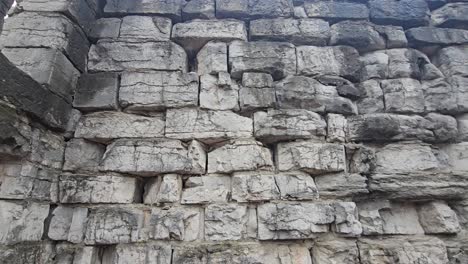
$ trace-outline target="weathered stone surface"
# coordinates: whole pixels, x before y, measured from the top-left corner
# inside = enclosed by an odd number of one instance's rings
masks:
[[[459,140],[464,141],[468,141],[468,114],[467,114],[457,117],[458,127],[458,131],[459,135],[458,136]]]
[[[402,264],[408,264],[422,262],[429,264],[448,263],[447,253],[445,245],[440,239],[431,237],[407,237],[403,238],[375,239],[359,239],[358,245],[361,263],[365,264],[378,263],[392,263],[399,262]]]
[[[452,144],[446,145],[442,147],[443,152],[448,156],[448,164],[450,169],[454,171],[463,172],[467,172],[468,170],[468,143],[466,142],[462,142],[464,143]]]
[[[231,79],[230,75],[225,72],[221,72],[216,76],[206,74],[200,77],[200,100],[199,98],[200,107],[202,108],[214,110],[232,110],[234,111],[239,110],[239,87],[235,81]]]
[[[318,139],[323,138],[326,134],[326,121],[319,115],[310,111],[299,109],[286,109],[284,110],[269,110],[266,112],[259,111],[254,114],[254,133],[256,138],[263,142],[273,142],[298,139],[309,139],[314,138]]]
[[[158,137],[163,136],[165,124],[164,120],[160,117],[150,117],[128,114],[120,112],[99,112],[97,113],[87,114],[82,117],[75,132],[75,137],[80,138],[84,138],[97,141],[107,141],[118,138],[127,138]]]
[[[395,0],[384,1],[374,0],[370,0],[369,3],[371,21],[380,24],[386,24],[397,25],[405,27],[414,27],[427,25],[429,22],[430,15],[428,6],[426,0],[403,0],[399,1]]]
[[[273,166],[272,154],[269,149],[265,147],[260,143],[253,140],[235,140],[237,141],[232,141],[227,144],[216,149],[208,153],[208,173],[229,173],[237,171],[271,170]],[[236,157],[236,159],[232,159],[232,157]]]
[[[1,226],[0,231],[0,241],[3,245],[14,244],[21,242],[25,242],[40,241],[44,231],[44,222],[49,213],[49,204],[32,203],[24,204],[7,201],[0,201],[0,215],[2,216],[0,219]]]
[[[458,113],[463,110],[465,104],[464,101],[464,97],[462,93],[460,93],[458,87],[453,86],[445,79],[439,78],[441,79],[437,79],[429,81],[423,81],[421,84],[424,92],[425,106],[426,111],[429,112],[454,113],[452,114]]]
[[[456,213],[444,202],[429,202],[422,205],[418,208],[419,219],[422,226],[426,234],[445,234],[456,233],[460,231],[460,225],[458,221]]]
[[[275,91],[273,87],[273,79],[271,75],[263,73],[246,72],[242,76],[242,85],[239,91],[239,100],[240,108],[244,111],[250,111],[258,109],[262,109],[275,106],[276,98]]]
[[[192,174],[202,174],[205,172],[206,158],[205,152],[202,146],[196,141],[192,141],[188,146],[177,140],[126,140],[122,139],[116,141],[107,147],[107,150],[101,164],[101,170],[106,171],[112,171],[142,175],[154,175],[171,173]]]
[[[468,43],[468,31],[463,30],[459,29],[441,28],[425,27],[420,27],[418,28],[412,28],[406,31],[406,34],[411,45],[416,47],[437,46],[457,45],[464,44]]]
[[[64,158],[65,144],[64,139],[62,135],[56,134],[50,131],[37,129],[33,131],[31,150],[31,155],[29,156],[29,160],[48,167],[59,169],[62,167]]]
[[[188,51],[197,51],[210,41],[218,41],[229,42],[235,40],[240,40],[247,41],[247,31],[244,22],[235,20],[195,20],[187,22],[175,24],[172,30],[172,39],[181,45]]]
[[[296,170],[302,170],[313,174],[317,174],[331,172],[337,172],[344,171],[346,166],[345,161],[345,153],[344,146],[340,145],[324,143],[318,143],[314,141],[297,141],[299,142],[278,143],[276,156],[278,169],[281,171]]]
[[[161,177],[151,179],[145,186],[145,190],[143,199],[145,204],[168,203],[175,203],[179,202],[181,196],[182,190],[182,180],[180,176],[175,174],[168,174]]]
[[[228,63],[227,44],[222,42],[210,41],[199,51],[196,57],[197,65],[197,71],[198,75],[211,74],[215,74],[221,72],[228,72]]]
[[[31,153],[32,149],[32,143],[33,129],[26,118],[17,114],[16,109],[12,106],[5,103],[7,102],[0,101],[0,109],[2,114],[0,116],[1,131],[0,138],[3,143],[0,146],[0,152],[2,157],[10,158],[17,157],[22,157],[27,156]]]
[[[157,244],[149,243],[147,244],[130,244],[126,245],[120,244],[113,248],[109,248],[109,253],[104,253],[102,262],[104,263],[126,264],[130,261],[135,264],[153,263],[164,264],[171,264],[171,246],[166,244]]]
[[[200,209],[192,207],[179,207],[173,207],[167,210],[156,208],[151,209],[151,218],[149,222],[149,227],[151,227],[149,238],[160,240],[169,240],[192,241],[196,240],[202,237],[201,222],[202,221],[201,216],[202,214]]]
[[[456,139],[458,131],[456,121],[453,117],[449,116],[432,113],[424,117],[414,115],[412,116],[389,114],[381,114],[371,114],[355,116],[348,118],[348,135],[350,140],[355,141],[389,141],[412,140],[417,139],[430,142],[439,142],[450,141]]]
[[[112,39],[118,38],[120,33],[120,28],[122,23],[122,19],[120,18],[99,18],[93,22],[90,30],[88,34],[88,37],[94,40],[105,39],[107,38]]]
[[[424,96],[422,88],[419,82],[413,79],[406,78],[404,79],[382,80],[381,85],[384,94],[385,106],[387,112],[406,113],[420,113],[424,111]]]
[[[388,144],[382,148],[376,149],[375,155],[376,159],[376,166],[375,171],[383,173],[384,172],[393,174],[394,173],[407,173],[429,171],[437,169],[441,167],[441,165],[432,148],[428,145],[420,145],[413,143],[407,144]],[[411,163],[406,161],[411,160]]]
[[[338,113],[348,115],[357,113],[357,108],[350,99],[342,97],[339,95],[335,86],[325,85],[312,78],[303,76],[289,76],[274,85],[279,108],[290,109],[296,109],[300,108],[320,113],[329,113],[327,112]]]
[[[369,80],[362,82],[358,85],[358,89],[361,91],[362,99],[358,100],[357,105],[358,110],[359,114],[376,113],[380,112],[384,112],[384,108],[385,108],[383,100],[383,92],[381,88],[379,80]]]
[[[327,141],[330,142],[345,142],[347,138],[348,127],[347,120],[343,115],[337,114],[328,114],[327,117]]]
[[[230,204],[210,204],[205,209],[205,220],[204,224],[205,234],[205,239],[214,241],[233,240],[240,240],[246,237],[248,232],[249,210],[246,205]]]
[[[181,204],[194,204],[217,203],[226,203],[231,192],[231,180],[229,176],[223,176],[207,175],[209,176],[195,177],[191,177],[185,181],[184,188],[182,193]]]
[[[215,17],[215,0],[194,0],[187,3],[186,3],[182,10],[182,16],[183,20],[202,19],[214,19]]]
[[[328,20],[332,22],[337,22],[343,20],[364,20],[368,19],[369,15],[369,11],[366,5],[358,3],[348,2],[321,1],[320,1],[305,1],[304,6],[306,13],[308,17],[321,18]]]
[[[7,162],[5,161],[0,164],[0,198],[5,199],[30,199],[44,201],[56,202],[58,197],[58,180],[59,172],[30,163],[26,162]]]
[[[73,106],[82,111],[107,110],[115,110],[118,108],[117,99],[119,86],[118,81],[118,75],[114,73],[100,73],[96,74],[83,74],[80,78],[74,96]]]
[[[431,13],[431,21],[435,26],[442,27],[450,27],[464,29],[468,29],[467,24],[466,26],[467,20],[466,14],[468,11],[468,3],[449,3]],[[463,2],[462,0],[458,2]]]
[[[296,72],[296,53],[295,48],[292,44],[269,42],[248,42],[234,41],[229,46],[229,66],[231,70],[232,77],[234,78],[241,79],[243,72],[259,72],[268,73],[272,75],[274,79],[280,79],[285,77],[288,75],[294,75]]]
[[[60,193],[60,203],[130,203],[139,202],[140,193],[140,183],[138,179],[133,177],[128,177],[117,175],[98,175],[94,176],[75,174],[65,174],[60,177],[59,187]]]
[[[322,46],[326,45],[330,37],[330,28],[328,22],[318,19],[304,19],[282,18],[277,18],[275,19],[264,19],[254,20],[250,22],[250,28],[249,32],[251,40],[282,41],[287,41],[297,45],[315,45]]]
[[[53,262],[55,257],[54,248],[53,244],[49,242],[44,242],[37,244],[19,244],[11,246],[0,246],[0,262],[7,264],[19,264],[35,263],[42,264],[49,263]]]
[[[249,18],[266,17],[287,17],[292,16],[293,12],[293,5],[291,0],[216,0],[216,12],[217,16],[226,17],[233,17],[243,19]]]
[[[363,231],[362,225],[358,220],[358,214],[356,204],[353,202],[338,202],[333,204],[335,216],[335,222],[332,228],[335,232],[344,236],[354,237],[355,236],[360,236]]]
[[[447,76],[466,76],[468,73],[468,67],[466,63],[468,62],[468,57],[467,53],[468,49],[468,45],[462,45],[460,46],[456,46],[446,47],[442,49],[435,55],[433,60],[435,65]]]
[[[88,212],[88,208],[78,207],[69,207],[59,206],[53,210],[51,214],[51,218],[48,233],[48,237],[53,240],[68,241],[74,243],[81,243],[83,240],[83,235],[87,217]]]
[[[46,13],[24,12],[10,18],[3,29],[2,36],[0,43],[0,47],[21,48],[47,48],[56,49],[64,52],[75,66],[83,72],[86,68],[86,55],[89,49],[89,43],[86,37],[79,27],[78,27],[71,21],[64,16],[56,13]]]
[[[359,250],[355,241],[349,240],[339,239],[334,239],[329,241],[318,241],[314,246],[311,252],[314,264],[330,264],[334,263],[347,264],[354,264],[360,262],[359,257]]]
[[[381,200],[379,201],[370,201],[359,204],[359,218],[362,224],[364,235],[399,235],[406,234],[408,235],[423,234],[424,231],[419,222],[418,214],[414,205],[410,204],[391,203],[385,200]]]
[[[329,174],[321,176],[315,177],[315,182],[317,186],[318,191],[321,197],[330,197],[334,198],[351,197],[355,197],[369,193],[366,182],[367,178],[359,174],[355,173],[336,173],[334,174]]]
[[[359,54],[357,50],[351,47],[347,46],[321,47],[309,46],[301,46],[297,48],[297,73],[303,75],[315,77],[326,75],[340,76],[355,81],[357,72],[360,70],[361,64],[359,60]]]
[[[155,110],[161,110],[166,108],[194,106],[198,105],[198,79],[195,74],[191,73],[169,72],[127,72],[122,74],[119,93],[119,102],[121,106],[130,111]]]
[[[185,108],[183,109],[169,109],[166,114],[166,128],[165,133],[166,137],[185,140],[190,139],[196,139],[204,142],[211,143],[233,138],[247,138],[252,136],[253,130],[253,123],[251,119],[246,117],[241,116],[229,111],[220,111],[200,110],[193,108]]]
[[[58,263],[74,263],[72,262],[80,263],[84,263],[86,264],[91,263],[95,263],[101,261],[100,251],[99,248],[90,246],[83,246],[66,243],[57,243],[55,248],[54,261]]]
[[[166,16],[177,21],[181,19],[181,11],[185,1],[181,0],[165,1],[167,0],[143,0],[138,2],[134,2],[133,0],[111,0],[106,3],[104,9],[104,13],[109,14],[136,14],[157,15]]]
[[[89,72],[136,70],[157,70],[180,71],[185,72],[187,69],[187,56],[183,48],[171,42],[151,42],[133,43],[118,41],[110,41],[102,40],[91,46],[88,56],[88,68]]]
[[[69,171],[81,170],[94,171],[99,167],[99,163],[104,154],[105,150],[105,146],[96,143],[81,139],[71,139],[67,144],[65,151],[65,160],[64,164],[63,169]]]
[[[1,51],[13,64],[33,78],[37,82],[42,85],[43,85],[53,93],[63,98],[68,102],[71,102],[72,95],[78,80],[79,72],[67,58],[67,57],[57,50],[41,48],[6,48]]]

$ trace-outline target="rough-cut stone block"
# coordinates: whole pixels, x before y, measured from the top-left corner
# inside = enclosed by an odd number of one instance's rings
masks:
[[[23,244],[23,243],[10,246],[0,246],[0,262],[5,264],[32,263],[38,263],[42,264],[49,263],[53,263],[55,260],[55,248],[53,243],[47,242],[41,242],[43,243],[27,244]]]
[[[165,133],[166,137],[185,140],[190,139],[196,139],[208,143],[218,142],[226,139],[235,138],[247,138],[252,136],[253,130],[253,123],[251,119],[246,117],[241,116],[229,111],[222,111],[200,110],[193,108],[186,108],[182,109],[169,109],[166,114],[166,128]]]
[[[375,172],[402,173],[407,173],[424,171],[428,171],[440,168],[441,166],[433,150],[429,145],[420,145],[413,143],[407,144],[389,144],[382,148],[377,149],[375,153],[376,159],[376,165]]]
[[[291,44],[286,43],[264,42],[248,42],[234,41],[229,46],[229,65],[233,78],[241,79],[243,73],[248,71],[268,73],[272,75],[274,79],[280,79],[285,77],[288,75],[294,75],[296,72],[296,54],[295,47]]]
[[[227,48],[227,43],[213,41],[207,43],[198,53],[196,57],[197,65],[197,71],[198,75],[211,74],[215,74],[221,72],[228,72],[228,64],[227,57],[228,59]]]
[[[118,81],[118,75],[114,73],[100,73],[96,74],[83,74],[80,78],[74,96],[73,106],[82,111],[107,110],[114,110],[118,109],[117,98],[119,86]]]
[[[122,24],[122,19],[120,18],[101,18],[94,21],[88,34],[89,38],[94,40],[105,39],[116,39],[119,37],[121,24]]]
[[[171,260],[172,256],[171,246],[167,244],[159,244],[148,243],[146,244],[120,244],[113,248],[108,248],[106,252],[102,255],[102,263],[126,264],[130,262],[136,264],[152,263],[163,264],[171,264]]]
[[[33,134],[33,129],[26,118],[17,114],[16,109],[12,106],[6,104],[5,102],[1,101],[0,108],[1,113],[0,118],[0,140],[3,142],[0,146],[0,153],[2,157],[12,158],[17,157],[22,157],[30,155],[32,150]]]
[[[216,13],[218,17],[232,17],[242,19],[262,17],[288,17],[293,15],[293,4],[291,0],[216,0]]]
[[[118,140],[107,147],[107,150],[101,164],[101,170],[108,171],[112,171],[142,175],[154,175],[171,173],[192,174],[202,174],[205,172],[206,160],[206,154],[201,144],[193,140],[189,146],[177,140]]]
[[[262,109],[266,108],[273,107],[276,101],[275,91],[273,87],[273,79],[271,75],[263,73],[247,72],[242,75],[242,85],[239,91],[239,102],[240,106],[243,111],[250,111],[255,110],[259,108]]]
[[[231,79],[230,75],[225,72],[219,72],[218,76],[208,75],[202,75],[200,78],[200,100],[199,98],[200,107],[202,108],[214,110],[232,110],[234,111],[239,110],[239,87],[235,81]]]
[[[445,245],[440,239],[432,237],[406,237],[402,238],[374,239],[360,239],[358,242],[359,253],[360,259],[362,264],[383,263],[394,263],[409,264],[421,262],[425,262],[428,264],[448,263],[447,252]]]
[[[468,43],[468,31],[459,29],[442,28],[426,27],[420,27],[418,28],[412,28],[406,31],[406,34],[411,45],[417,47],[436,46],[459,45]]]
[[[167,210],[156,208],[151,209],[151,217],[149,221],[150,232],[149,237],[153,239],[162,240],[169,240],[192,241],[196,240],[203,236],[201,228],[203,220],[201,218],[202,214],[200,208],[186,207],[173,207]]]
[[[464,101],[466,94],[464,91],[463,85],[459,86],[458,77],[452,77],[448,79],[441,79],[443,78],[428,81],[424,81],[421,83],[424,94],[425,104],[425,108],[427,112],[436,112],[457,114],[465,111],[467,103]]]
[[[448,156],[448,164],[451,170],[461,172],[467,172],[468,170],[468,142],[462,142],[464,143],[453,144],[447,145],[442,147],[443,152]]]
[[[359,54],[357,50],[351,47],[347,46],[324,47],[306,46],[297,47],[297,73],[303,75],[315,77],[319,76],[328,75],[340,76],[352,80],[356,80],[356,75],[360,69],[361,63],[359,60]]]
[[[414,114],[415,113],[420,113],[424,112],[424,106],[425,104],[423,91],[421,85],[419,81],[412,79],[407,78],[403,79],[383,80],[381,83],[382,91],[383,89],[386,110],[387,112],[406,113]]]
[[[232,180],[232,199],[238,202],[252,202],[263,201],[276,200],[280,198],[280,192],[275,180],[275,174],[271,172],[239,172],[234,174]]]
[[[34,80],[43,85],[53,93],[63,98],[68,102],[71,102],[72,95],[78,80],[79,72],[67,58],[64,54],[57,50],[41,48],[6,48],[1,51],[13,64],[26,73],[31,76]]]
[[[360,263],[359,256],[359,250],[355,241],[351,240],[338,239],[334,238],[333,240],[321,241],[316,242],[314,246],[311,251],[312,258],[314,264],[330,264],[334,263],[347,264],[351,264]]]
[[[107,254],[107,252],[101,251],[98,247],[79,245],[67,243],[57,243],[55,249],[54,261],[58,263],[79,263],[88,264],[93,263],[100,262],[103,254]]]
[[[5,199],[31,199],[43,201],[57,202],[58,192],[58,178],[60,172],[38,166],[34,164],[25,162],[21,163],[9,162],[3,162],[0,165],[0,198]]]
[[[49,131],[43,130],[34,130],[33,133],[31,153],[29,160],[45,166],[53,168],[58,169],[62,168],[64,158],[65,144],[63,136],[58,134],[53,133]]]
[[[183,20],[202,19],[214,19],[215,17],[215,0],[194,0],[186,3],[182,10],[182,16]]]
[[[119,38],[121,40],[133,42],[148,41],[169,41],[170,37],[172,24],[171,20],[167,18],[157,17],[133,16],[127,16],[122,19],[122,22],[120,27]]]
[[[172,39],[181,45],[188,51],[197,51],[210,41],[216,41],[229,42],[235,40],[240,40],[247,41],[247,31],[244,22],[235,20],[194,20],[188,22],[178,23],[173,26],[172,33]]]
[[[412,140],[417,139],[430,142],[442,142],[456,139],[458,130],[455,118],[449,116],[432,113],[424,117],[414,115],[412,116],[389,114],[371,114],[355,116],[348,118],[348,135],[350,140],[355,141],[389,141]]]
[[[207,175],[209,176],[196,177],[192,177],[186,180],[184,184],[184,188],[182,193],[181,204],[194,204],[217,203],[226,203],[231,192],[231,180],[229,176],[223,176]]]
[[[246,205],[230,204],[214,204],[206,206],[205,210],[205,218],[204,227],[206,240],[216,241],[233,240],[240,240],[246,237],[248,232],[249,214],[249,210]]]
[[[304,203],[270,203],[266,204],[258,205],[258,239],[263,240],[299,239],[314,238],[319,233],[323,233],[328,232],[328,225],[334,222],[335,218],[333,206],[326,204]]]
[[[60,193],[60,203],[130,203],[139,202],[140,193],[140,183],[138,179],[133,177],[128,177],[117,175],[98,175],[94,176],[71,174],[65,174],[60,177],[59,187]]]
[[[272,154],[268,148],[262,146],[262,144],[252,140],[237,140],[229,143],[208,153],[208,173],[229,173],[237,171],[271,170],[273,166]],[[237,157],[234,160],[233,157]]]
[[[182,180],[180,176],[175,174],[168,174],[161,177],[151,179],[145,186],[145,191],[143,199],[145,204],[170,203],[174,203],[179,202],[182,191]]]
[[[360,3],[346,2],[322,1],[305,1],[304,8],[308,17],[321,18],[328,20],[332,22],[337,22],[343,20],[365,20],[369,18],[369,11],[366,5]]]
[[[348,129],[347,119],[343,115],[337,114],[328,114],[327,117],[327,121],[326,125],[327,131],[327,141],[330,142],[345,142],[347,137]]]
[[[283,200],[314,200],[318,199],[319,195],[318,191],[313,178],[306,173],[301,172],[297,171],[298,172],[283,172],[275,174],[275,183],[279,190],[280,194],[280,198]]]
[[[363,229],[363,235],[408,235],[423,234],[424,231],[419,222],[418,214],[414,205],[401,203],[391,203],[386,200],[382,200],[378,201],[370,201],[359,204],[359,216]]]
[[[317,186],[318,192],[321,197],[341,198],[344,197],[355,197],[369,193],[367,188],[366,177],[356,173],[336,173],[334,174],[329,174],[321,176],[315,177],[315,182]]]
[[[289,76],[275,84],[275,88],[278,107],[286,109],[296,109],[300,108],[320,113],[327,113],[329,112],[349,115],[357,113],[357,109],[353,102],[350,99],[340,96],[335,86],[325,85],[312,78],[303,76]]]
[[[143,0],[136,2],[132,0],[111,0],[106,2],[104,9],[104,14],[126,14],[124,15],[133,14],[159,15],[168,17],[178,22],[181,18],[181,10],[186,1],[180,0],[173,0],[169,1],[165,0]]]
[[[14,244],[21,242],[41,241],[44,230],[44,223],[49,213],[49,204],[30,203],[24,204],[7,201],[0,201],[0,213],[1,217],[0,222],[0,241],[3,245]]]
[[[97,141],[108,141],[112,139],[121,138],[163,137],[165,122],[161,117],[149,117],[123,113],[121,112],[98,112],[83,116],[80,121],[75,132],[75,137],[80,138],[84,138]]]
[[[362,99],[358,100],[357,105],[358,110],[359,114],[376,113],[380,112],[384,112],[383,92],[381,88],[379,80],[368,80],[363,82],[358,85],[358,89],[361,91]]]
[[[187,56],[183,48],[171,42],[149,42],[133,43],[118,41],[109,41],[101,40],[96,44],[91,46],[88,57],[88,70],[92,72],[106,71],[143,70],[159,70],[180,71],[185,72],[187,69]]]
[[[119,93],[119,102],[121,106],[130,111],[151,110],[162,110],[166,108],[173,108],[195,106],[198,104],[198,77],[193,73],[169,72],[126,72],[122,74]]]
[[[333,231],[344,236],[351,237],[360,236],[363,231],[362,225],[358,220],[358,214],[356,204],[353,202],[338,202],[333,204],[335,216],[335,221],[332,227]]]
[[[405,27],[414,27],[427,25],[429,22],[430,15],[428,6],[426,0],[390,0],[386,1],[374,0],[370,0],[369,3],[371,21],[380,24],[386,24],[397,25]]]
[[[433,60],[435,65],[447,76],[466,76],[468,73],[468,64],[467,66],[468,59],[468,55],[467,53],[468,49],[468,45],[457,46],[447,47],[442,49],[435,55]]]
[[[459,135],[458,136],[459,140],[464,141],[468,141],[468,114],[465,114],[458,117],[457,116],[458,127],[458,131]]]
[[[280,41],[287,41],[297,45],[314,45],[323,46],[327,44],[330,37],[330,28],[328,22],[318,19],[304,19],[282,18],[275,19],[264,19],[254,20],[250,22],[250,38],[253,40]]]
[[[438,9],[432,12],[431,17],[431,21],[435,26],[442,27],[450,27],[464,29],[468,29],[467,23],[468,19],[466,15],[468,11],[468,3],[461,3],[465,1],[458,1],[459,3],[449,3]],[[454,0],[450,2],[455,2]]]
[[[278,169],[281,171],[296,170],[302,170],[313,174],[317,174],[331,172],[337,172],[344,171],[346,166],[345,163],[345,153],[344,146],[340,145],[324,143],[319,143],[312,141],[297,141],[299,142],[278,143],[276,156]]]
[[[268,110],[268,112],[256,112],[253,117],[254,121],[254,132],[256,138],[263,142],[273,142],[298,139],[323,138],[326,134],[326,122],[322,117],[314,112],[300,109],[286,109],[284,110]]]
[[[66,241],[74,243],[81,243],[83,240],[84,229],[86,224],[88,209],[80,207],[69,207],[59,206],[52,211],[50,221],[48,232],[48,237],[53,240]]]
[[[0,47],[25,48],[47,48],[56,49],[64,52],[75,66],[83,72],[86,68],[86,55],[89,49],[89,43],[86,37],[79,27],[78,27],[71,21],[64,16],[56,13],[45,13],[23,12],[10,18],[3,29],[2,37],[0,40]]]
[[[65,151],[65,160],[64,164],[63,169],[69,171],[81,170],[94,171],[99,167],[99,163],[105,151],[105,146],[92,142],[81,139],[71,139],[67,144]]]
[[[461,231],[460,225],[456,213],[444,202],[437,202],[433,201],[424,204],[418,207],[419,220],[426,234],[447,234],[456,233]]]

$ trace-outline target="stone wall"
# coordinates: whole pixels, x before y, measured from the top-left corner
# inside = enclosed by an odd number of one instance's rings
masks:
[[[250,264],[468,264],[468,2],[464,0],[356,0],[342,1],[286,0],[22,0],[6,20],[0,41],[0,263],[41,264],[148,264],[223,263]],[[10,0],[0,4],[0,14],[12,4]]]

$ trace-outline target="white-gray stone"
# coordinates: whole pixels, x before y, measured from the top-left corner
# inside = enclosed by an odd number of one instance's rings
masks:
[[[239,111],[239,87],[235,81],[231,79],[230,75],[225,72],[220,72],[216,76],[205,74],[200,77],[200,97],[199,102],[201,108],[213,110],[228,110]]]
[[[418,209],[419,220],[426,234],[451,234],[460,232],[461,228],[458,220],[457,215],[445,202],[439,201],[432,201],[421,205]]]
[[[182,190],[182,180],[180,176],[175,174],[168,174],[163,176],[151,179],[145,186],[145,191],[143,199],[145,204],[171,203],[176,203],[180,201]]]
[[[186,180],[184,184],[184,188],[182,192],[181,204],[194,204],[217,203],[223,203],[227,202],[229,197],[231,193],[231,179],[229,176],[207,175],[208,176],[195,177],[191,177]]]
[[[210,41],[199,51],[196,57],[197,65],[197,71],[198,75],[211,74],[215,74],[221,72],[228,72],[228,63],[227,44],[223,42]]]

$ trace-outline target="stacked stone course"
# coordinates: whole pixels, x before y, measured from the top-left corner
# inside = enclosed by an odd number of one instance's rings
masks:
[[[0,37],[0,263],[14,264],[147,264],[220,263],[253,264],[468,264],[468,2],[464,0],[27,0],[22,0],[10,13]],[[0,18],[13,3],[0,3]]]

